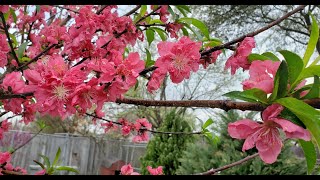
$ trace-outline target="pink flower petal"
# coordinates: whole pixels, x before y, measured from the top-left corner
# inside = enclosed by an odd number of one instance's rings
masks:
[[[279,104],[273,104],[269,106],[263,111],[262,115],[262,119],[265,121],[271,118],[274,118],[278,116],[283,109],[283,107]]]
[[[277,159],[277,158],[281,151],[282,146],[282,142],[280,138],[281,137],[273,136],[275,137],[272,142],[267,141],[265,138],[257,141],[256,144],[256,148],[258,149],[259,153],[259,155],[264,162],[268,164],[270,164],[274,163]],[[272,136],[272,132],[271,135],[269,136]]]
[[[309,131],[287,120],[278,118],[276,118],[272,120],[280,125],[285,133],[287,138],[295,138],[302,139],[306,141],[310,141],[311,139],[311,135]]]
[[[228,126],[228,132],[231,137],[239,139],[244,139],[246,138],[253,133],[257,131],[257,127],[258,129],[260,126],[258,123],[253,121],[249,119],[242,119],[244,120],[240,120],[233,123],[229,123]]]

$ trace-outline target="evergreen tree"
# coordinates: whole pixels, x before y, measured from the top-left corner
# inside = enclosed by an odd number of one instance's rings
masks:
[[[182,151],[186,149],[186,144],[193,141],[194,139],[193,135],[188,135],[166,134],[154,134],[154,137],[149,141],[147,146],[146,155],[141,158],[141,166],[142,164],[141,174],[149,174],[146,168],[148,166],[154,167],[163,166],[163,171],[165,175],[174,175],[176,171],[180,164],[178,160],[182,155]],[[191,127],[182,114],[175,110],[172,110],[166,115],[164,120],[160,127],[156,131],[171,132],[193,132]]]
[[[192,174],[206,171],[212,168],[217,168],[230,163],[240,160],[249,155],[253,154],[258,151],[254,149],[244,152],[242,152],[243,140],[241,141],[230,137],[227,132],[227,126],[229,122],[233,122],[236,120],[243,119],[237,111],[232,110],[227,113],[220,114],[221,120],[214,129],[215,130],[220,132],[220,142],[215,145],[209,143],[204,139],[200,139],[194,143],[189,143],[186,150],[182,152],[182,157],[178,160],[181,164],[177,170],[177,174]],[[273,174],[286,175],[293,174],[295,175],[306,174],[306,165],[305,160],[297,158],[295,154],[292,152],[290,142],[286,142],[276,162],[270,165],[266,164],[258,157],[245,163],[221,172],[220,174],[245,175],[275,175]],[[253,114],[249,114],[246,118],[252,119]]]

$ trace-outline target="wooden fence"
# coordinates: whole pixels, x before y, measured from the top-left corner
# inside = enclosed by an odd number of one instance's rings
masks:
[[[59,147],[61,148],[60,163],[61,166],[69,166],[77,169],[81,175],[89,175],[108,174],[108,168],[113,168],[111,174],[113,174],[114,170],[118,170],[124,164],[130,163],[139,172],[140,163],[139,158],[144,155],[146,148],[146,143],[138,144],[124,140],[105,138],[98,141],[97,139],[90,137],[72,135],[63,133],[64,134],[40,134],[36,136],[27,144],[15,152],[12,159],[12,164],[15,166],[19,166],[26,169],[30,175],[41,169],[33,160],[43,162],[39,155],[42,154],[48,157],[52,162]],[[15,131],[10,131],[5,134],[3,139],[0,143],[0,147],[1,151],[5,151],[9,148],[15,148],[24,143],[34,135],[27,132]],[[70,172],[62,172],[59,174],[74,174]]]

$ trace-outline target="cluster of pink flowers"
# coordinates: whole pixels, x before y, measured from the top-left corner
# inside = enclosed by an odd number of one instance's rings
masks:
[[[134,171],[134,170],[130,163],[121,167],[121,175],[140,175],[139,173],[135,172]],[[147,169],[151,175],[163,175],[163,171],[162,166],[158,166],[157,168],[152,168],[151,166],[147,166]]]
[[[2,171],[4,170],[18,172],[22,174],[27,174],[27,171],[24,169],[20,167],[18,167],[14,168],[12,164],[10,163],[11,159],[11,154],[8,152],[0,152],[0,175],[3,175]]]
[[[200,58],[201,56],[199,52],[201,46],[201,42],[197,43],[190,40],[189,37],[183,36],[179,41],[175,43],[171,42],[161,42],[157,45],[160,56],[155,63],[155,66],[158,67],[152,74],[149,82],[148,83],[148,91],[151,92],[159,88],[165,76],[169,72],[172,83],[179,83],[185,79],[189,79],[191,71],[196,72],[199,68]]]
[[[10,51],[7,40],[6,35],[2,34],[0,34],[0,67],[3,67],[7,65],[8,61],[7,57],[7,53]]]
[[[129,132],[136,132],[136,134],[133,138],[132,141],[135,142],[142,142],[147,141],[149,140],[149,136],[147,132],[147,130],[151,130],[152,126],[152,124],[148,122],[146,118],[137,119],[135,123],[130,122],[127,120],[123,118],[122,118],[118,120],[118,122],[121,127],[121,133],[123,136],[127,136],[131,133]],[[107,132],[112,129],[114,130],[118,129],[114,122],[108,121],[110,122],[102,123],[101,122],[101,126],[104,127],[105,127],[105,132]]]
[[[10,126],[12,125],[10,124],[12,123],[8,122],[8,120],[4,120],[0,122],[0,141],[3,137],[3,133],[8,131]]]
[[[250,66],[250,63],[249,63],[247,58],[255,46],[255,42],[253,37],[246,37],[239,45],[233,55],[229,57],[227,61],[226,62],[225,69],[231,68],[231,74],[234,75],[237,69],[241,68],[240,67],[244,69],[242,70],[248,70]]]
[[[245,151],[254,147],[256,147],[262,160],[266,163],[270,164],[276,162],[277,158],[281,151],[283,144],[280,135],[279,128],[283,130],[287,138],[295,138],[302,139],[306,141],[311,141],[311,135],[309,131],[287,120],[278,116],[284,108],[278,104],[273,104],[265,109],[262,114],[263,123],[259,123],[252,120],[248,119],[239,120],[233,123],[229,123],[228,128],[228,132],[231,137],[239,139],[245,139],[242,151]]]

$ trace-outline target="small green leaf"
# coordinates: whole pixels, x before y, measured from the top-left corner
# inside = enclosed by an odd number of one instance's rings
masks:
[[[10,12],[13,18],[15,24],[17,21],[17,17],[13,8],[10,8]]]
[[[140,12],[141,13],[139,13],[141,17],[144,16],[147,10],[147,5],[141,5]]]
[[[186,28],[182,27],[181,29],[183,33],[184,36],[189,36],[189,34]]]
[[[66,166],[59,166],[61,167],[57,167],[56,170],[61,171],[68,171],[73,172],[79,174],[79,171],[73,168]]]
[[[298,117],[287,108],[283,108],[285,109],[281,111],[280,115],[281,117],[290,121],[297,125],[302,126],[300,127],[306,128],[305,126]]]
[[[51,166],[49,158],[45,156],[40,154],[39,156],[42,157],[46,165],[46,169],[49,169]]]
[[[313,65],[315,66],[310,66],[304,69],[303,70],[300,75],[297,81],[298,82],[306,78],[313,77],[315,75],[320,76],[320,65]]]
[[[306,160],[307,164],[308,174],[311,174],[316,164],[317,158],[317,156],[315,148],[312,142],[310,141],[299,140],[299,142],[303,150]]]
[[[146,61],[146,65],[144,66],[149,67],[153,65],[154,65],[155,61],[154,62],[151,58],[151,54],[147,48],[146,50],[145,48],[147,57]]]
[[[317,64],[320,60],[320,54],[312,63],[310,66],[317,65]]]
[[[36,12],[39,13],[40,11],[41,6],[40,5],[36,5]]]
[[[39,165],[42,169],[46,169],[44,165],[41,163],[35,160],[33,160],[35,163]]]
[[[168,9],[168,11],[171,15],[173,19],[176,19],[176,12],[175,14],[171,7],[169,4]]]
[[[175,7],[181,12],[181,14],[185,17],[187,17],[187,15],[184,9],[178,6]]]
[[[270,58],[259,54],[253,53],[251,53],[248,57],[248,59],[250,63],[255,60],[263,60],[261,61],[266,60],[270,60]]]
[[[135,83],[134,91],[136,91],[139,85],[139,81],[137,79],[136,85]]]
[[[314,76],[314,81],[313,85],[308,93],[309,94],[307,94],[301,99],[308,99],[319,98],[320,90],[320,85],[319,78],[318,76]]]
[[[181,18],[177,21],[187,23],[187,24],[191,24],[198,28],[204,35],[205,37],[209,39],[210,38],[209,35],[209,31],[207,27],[203,22],[199,20],[194,18],[190,18],[184,17],[185,18]]]
[[[266,52],[262,54],[262,55],[270,58],[270,60],[275,61],[280,61],[280,59],[275,55],[271,52]]]
[[[13,46],[14,48],[18,46],[18,43],[16,37],[12,34],[9,33],[10,38],[13,44]]]
[[[288,77],[288,72],[287,63],[284,61],[282,61],[276,73],[276,75],[274,79],[274,88],[272,93],[269,98],[270,103],[271,102],[275,100],[286,96],[287,95]]]
[[[54,160],[52,164],[52,166],[58,165],[57,164],[60,157],[61,151],[60,147],[59,147],[57,152],[56,153]]]
[[[282,105],[287,108],[299,118],[304,124],[313,136],[315,138],[318,148],[320,144],[320,111],[317,110],[311,106],[300,100],[290,97],[285,97],[287,98],[282,98],[275,101],[276,102]]]
[[[200,33],[196,31],[192,28],[191,28],[189,24],[185,23],[183,23],[184,27],[186,27],[192,31],[195,36],[196,36],[198,40],[202,40],[202,36],[199,34]]]
[[[166,41],[167,40],[167,36],[165,31],[159,28],[155,27],[151,28],[154,30],[155,30],[160,37],[162,41]]]
[[[259,102],[265,104],[267,104],[267,94],[263,91],[262,90],[257,88],[252,88],[254,89],[251,89],[243,91],[234,91],[227,93],[222,96],[224,96],[232,98],[234,98],[242,100],[249,102]]]
[[[186,5],[177,5],[175,6],[181,8],[190,13],[191,13],[191,12],[190,8]]]
[[[165,24],[159,19],[153,19],[151,20],[150,20],[149,24]]]
[[[28,42],[25,42],[23,43],[19,46],[18,51],[17,53],[18,59],[21,59],[23,56],[27,46]]]
[[[202,127],[202,129],[206,129],[207,127],[213,123],[213,121],[210,117],[204,124]]]
[[[154,39],[154,31],[151,29],[147,29],[146,32],[147,40],[149,45],[150,47],[150,45]]]
[[[316,20],[312,14],[310,14],[310,15],[312,19],[312,23],[310,39],[309,40],[306,51],[303,58],[304,66],[305,67],[306,67],[308,63],[310,58],[314,52],[314,50],[318,41],[319,35],[319,28]]]
[[[288,67],[288,73],[289,83],[290,85],[294,84],[294,83],[299,76],[304,66],[303,61],[300,57],[300,56],[292,52],[285,50],[280,51],[278,52],[281,53],[285,59],[287,63]],[[293,89],[296,87],[292,86],[291,85],[291,89]]]

